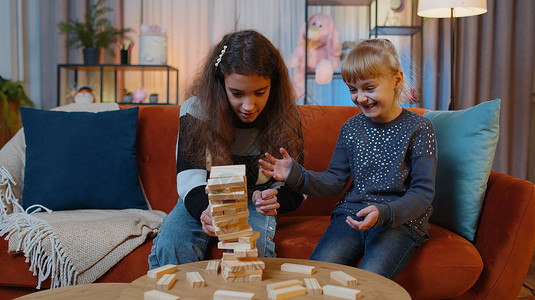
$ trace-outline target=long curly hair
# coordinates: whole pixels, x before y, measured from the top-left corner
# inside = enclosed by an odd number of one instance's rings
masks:
[[[221,165],[232,164],[230,153],[230,147],[234,140],[232,132],[232,121],[234,112],[231,108],[226,94],[224,80],[226,76],[235,73],[246,76],[253,75],[271,78],[271,88],[268,100],[264,109],[255,121],[255,125],[259,132],[257,140],[261,151],[279,156],[279,148],[284,147],[295,160],[302,161],[303,157],[303,143],[301,134],[299,113],[295,103],[296,99],[290,80],[287,68],[281,55],[268,39],[258,32],[253,30],[243,30],[226,34],[221,41],[212,47],[194,81],[186,93],[187,97],[196,96],[199,111],[203,119],[202,125],[190,129],[193,137],[199,137],[187,141],[182,145],[187,153],[194,154],[189,158],[194,165],[200,167],[206,165],[206,157],[204,152],[198,150],[206,148],[210,154],[213,165]],[[218,59],[224,46],[226,46],[224,54],[216,65]]]

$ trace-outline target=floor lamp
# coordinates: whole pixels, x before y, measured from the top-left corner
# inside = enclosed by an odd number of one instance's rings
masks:
[[[450,78],[451,82],[450,87],[451,91],[450,98],[449,110],[454,110],[454,75],[455,47],[455,18],[478,15],[483,14],[487,12],[487,5],[486,0],[419,0],[417,15],[421,17],[434,18],[450,18],[451,51],[451,71]]]

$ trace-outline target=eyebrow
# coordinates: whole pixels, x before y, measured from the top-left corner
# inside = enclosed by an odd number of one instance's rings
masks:
[[[233,92],[242,92],[244,91],[237,88],[229,87],[228,88],[229,90]],[[260,88],[253,91],[253,92],[257,92],[265,90],[269,88],[269,85],[267,85],[265,86]]]

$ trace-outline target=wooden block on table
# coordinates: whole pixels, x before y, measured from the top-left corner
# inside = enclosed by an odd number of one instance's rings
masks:
[[[220,261],[221,260],[210,260],[207,265],[206,268],[207,273],[211,275],[216,275],[219,273]]]
[[[254,293],[242,292],[226,290],[216,290],[213,295],[213,300],[250,300],[254,299]]]
[[[239,175],[245,175],[246,173],[246,168],[244,164],[240,164],[242,165],[232,165],[216,166],[212,166],[210,170],[210,178],[227,177],[229,177]]]
[[[306,288],[300,285],[291,285],[293,286],[283,287],[285,288],[276,289],[268,291],[268,298],[273,300],[284,299],[300,296],[306,294]]]
[[[298,273],[303,274],[310,275],[316,273],[316,270],[314,266],[302,265],[289,263],[285,263],[281,265],[281,271]]]
[[[223,260],[222,263],[222,270],[225,270],[229,272],[236,272],[252,270],[263,270],[265,267],[265,263],[257,258],[255,259],[257,260],[249,260],[245,261],[235,260]]]
[[[297,279],[292,279],[294,280],[290,280],[282,281],[278,282],[269,284],[266,285],[266,290],[268,291],[283,288],[295,285],[303,286],[303,282]]]
[[[186,275],[186,277],[191,286],[195,288],[196,287],[202,287],[206,286],[206,283],[203,277],[197,272],[187,272]]]
[[[255,275],[261,275],[263,274],[263,270],[262,269],[250,270],[242,270],[234,272],[230,270],[224,269],[222,269],[221,273],[225,279],[228,278],[243,277]]]
[[[180,297],[166,293],[156,290],[152,290],[150,291],[144,292],[144,299],[147,300],[176,300],[180,299]]]
[[[156,285],[156,289],[159,290],[170,290],[176,281],[176,274],[165,274],[157,281]]]
[[[357,300],[361,298],[361,292],[360,290],[337,286],[331,285],[325,285],[323,288],[323,293],[324,295],[336,297],[346,299],[350,299]]]
[[[333,271],[330,273],[330,277],[343,285],[347,287],[356,287],[358,283],[356,278],[353,277],[342,271]]]
[[[317,279],[315,278],[304,278],[305,286],[308,294],[321,295],[322,293],[322,288]]]
[[[174,273],[178,271],[178,266],[176,265],[169,264],[164,266],[150,270],[147,273],[147,277],[152,278],[159,278],[163,276],[165,274],[170,274]]]
[[[245,176],[235,176],[231,177],[212,178],[207,180],[207,184],[205,190],[208,195],[210,192],[215,193],[222,190],[230,188],[238,188],[246,186],[246,180]]]

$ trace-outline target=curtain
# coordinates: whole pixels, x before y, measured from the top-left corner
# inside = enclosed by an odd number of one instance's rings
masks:
[[[455,110],[471,107],[479,103],[497,98],[502,98],[500,116],[500,134],[493,166],[494,171],[509,174],[522,179],[528,179],[530,127],[535,48],[535,2],[531,0],[515,0],[511,1],[487,0],[488,12],[483,15],[456,19],[457,24],[455,58]],[[425,107],[431,109],[447,109],[450,97],[450,19],[424,19],[424,99]]]

